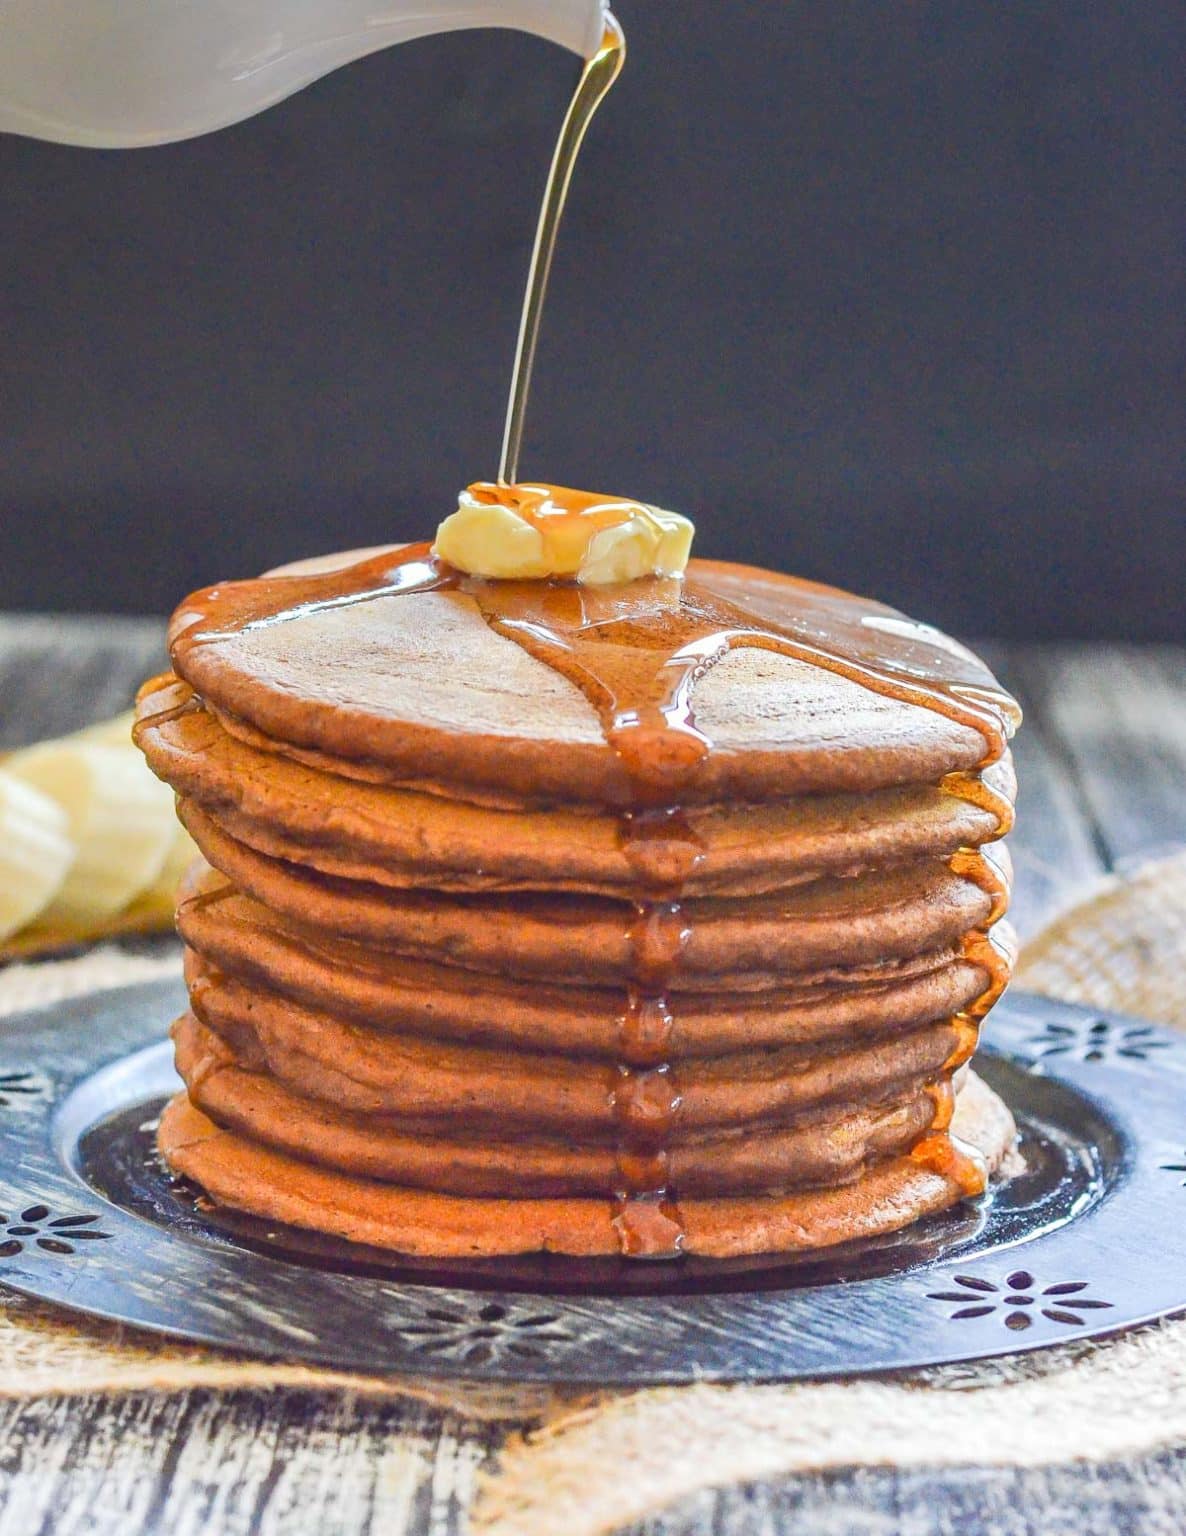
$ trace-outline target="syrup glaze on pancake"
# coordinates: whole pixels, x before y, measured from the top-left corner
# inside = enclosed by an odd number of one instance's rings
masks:
[[[985,748],[978,765],[945,775],[939,788],[996,816],[999,837],[1011,826],[1012,805],[983,781],[983,769],[1001,758],[1018,715],[1012,699],[988,683],[975,659],[932,631],[847,594],[805,582],[786,583],[794,602],[745,602],[721,594],[709,579],[646,579],[617,588],[591,589],[558,582],[485,581],[462,576],[419,545],[326,574],[264,578],[212,588],[189,599],[175,618],[170,642],[177,672],[194,681],[201,651],[251,630],[279,626],[309,615],[397,596],[408,600],[449,589],[467,595],[491,629],[578,688],[595,710],[622,771],[620,845],[635,873],[630,972],[619,1029],[618,1060],[606,1089],[618,1129],[613,1223],[623,1255],[674,1257],[683,1244],[684,1222],[670,1175],[670,1143],[683,1101],[670,1047],[677,1024],[671,1005],[672,982],[692,933],[684,888],[705,854],[685,811],[714,748],[693,712],[696,685],[716,664],[737,648],[769,651],[841,676],[877,694],[931,711],[980,734]],[[919,1165],[957,1183],[970,1196],[985,1188],[985,1165],[952,1137],[953,1074],[975,1051],[980,1022],[1005,986],[1009,965],[990,934],[1007,901],[1007,879],[989,851],[964,846],[950,860],[952,872],[980,886],[989,896],[989,914],[963,941],[964,957],[987,972],[991,982],[979,998],[953,1016],[957,1043],[928,1088],[936,1110],[930,1128],[909,1154]]]

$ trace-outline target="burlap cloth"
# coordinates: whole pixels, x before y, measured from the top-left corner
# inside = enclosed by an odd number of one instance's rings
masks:
[[[1186,1321],[1171,1321],[1097,1346],[1071,1346],[1005,1361],[858,1382],[756,1387],[695,1387],[576,1397],[534,1389],[499,1391],[265,1364],[103,1326],[0,1294],[0,1396],[217,1387],[303,1386],[418,1397],[471,1419],[503,1421],[509,1433],[495,1464],[481,1481],[470,1524],[487,1536],[594,1536],[642,1518],[701,1489],[828,1465],[1026,1464],[1132,1455],[1186,1439]],[[1179,981],[1186,964],[1186,853],[1100,886],[1081,906],[1057,919],[1027,947],[1018,981],[1029,989],[1186,1027]],[[129,956],[109,947],[71,962],[18,966],[0,974],[0,1016],[61,997],[176,971],[176,961]]]

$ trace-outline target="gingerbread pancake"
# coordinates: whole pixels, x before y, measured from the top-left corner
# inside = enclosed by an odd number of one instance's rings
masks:
[[[188,598],[173,616],[169,636],[174,669],[232,733],[282,755],[320,753],[337,773],[434,788],[565,804],[628,806],[633,796],[621,762],[579,686],[487,622],[481,602],[494,589],[499,603],[521,598],[529,610],[547,588],[548,624],[592,632],[616,626],[630,649],[630,625],[659,613],[663,625],[692,588],[716,633],[777,627],[814,652],[816,636],[839,620],[861,654],[906,659],[901,672],[991,696],[998,686],[985,665],[953,640],[878,603],[758,568],[693,560],[685,583],[639,582],[607,591],[552,584],[459,582],[432,563],[425,546],[396,546],[354,566],[349,555],[295,566],[266,582],[224,583]],[[683,794],[685,805],[772,800],[815,791],[861,791],[902,783],[936,783],[948,772],[979,767],[986,753],[978,727],[905,698],[877,692],[817,661],[756,647],[729,649],[696,684],[696,720],[714,749]]]
[[[627,897],[636,876],[623,846],[619,817],[585,807],[491,808],[436,794],[354,781],[249,745],[229,734],[208,710],[196,708],[190,687],[173,681],[143,701],[145,709],[164,712],[141,731],[140,743],[151,765],[191,805],[248,848],[322,873],[391,886],[483,891],[549,889]],[[703,846],[703,857],[685,887],[686,894],[753,895],[829,874],[847,875],[916,857],[949,855],[961,846],[977,846],[996,837],[998,822],[993,813],[924,784],[896,786],[860,795],[820,795],[764,804],[699,807],[687,815],[689,830]],[[986,771],[985,782],[1011,803],[1016,785],[1008,757]]]

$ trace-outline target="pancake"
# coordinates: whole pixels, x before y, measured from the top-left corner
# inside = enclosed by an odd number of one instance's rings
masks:
[[[413,546],[312,563],[260,581],[223,584],[186,600],[170,625],[173,672],[142,689],[136,737],[203,854],[179,893],[190,1007],[173,1032],[186,1093],[162,1117],[159,1145],[171,1165],[238,1209],[410,1253],[460,1256],[537,1251],[658,1257],[789,1251],[891,1230],[981,1192],[992,1173],[1011,1167],[1012,1119],[966,1066],[1010,969],[1008,833],[1016,784],[1006,744],[1016,709],[964,647],[875,603],[749,567],[694,561],[684,582],[652,578],[609,589],[466,578]]]
[[[613,1061],[620,1047],[621,992],[613,987],[579,987],[496,975],[468,977],[463,988],[447,966],[414,961],[292,928],[276,913],[227,886],[223,878],[197,864],[183,886],[177,926],[188,947],[186,975],[192,987],[215,970],[241,979],[262,995],[273,995],[382,1030]],[[830,1041],[839,1049],[858,1036],[927,1023],[960,1011],[983,993],[990,979],[984,970],[945,949],[890,965],[856,968],[762,993],[689,993],[681,994],[678,1037],[670,1042],[671,1059],[772,1046]]]
[[[183,800],[180,817],[207,860],[241,890],[301,926],[346,936],[392,953],[512,976],[553,977],[561,965],[567,980],[608,984],[626,980],[636,961],[630,936],[631,908],[611,901],[553,892],[470,898],[425,890],[395,890],[322,876],[285,861],[267,859],[228,836],[205,815]],[[709,900],[682,904],[687,934],[673,988],[708,988],[714,983],[740,990],[775,986],[790,973],[809,976],[816,970],[907,958],[951,943],[990,914],[991,898],[978,885],[951,872],[937,859],[874,871],[862,880],[826,879],[747,901]]]
[[[292,1004],[261,997],[239,984],[214,977],[192,991],[191,1008],[208,1030],[226,1041],[237,1055],[308,1099],[364,1113],[409,1115],[421,1121],[465,1122],[504,1131],[578,1131],[582,1138],[611,1145],[618,1131],[610,1089],[617,1068],[570,1061],[559,1054],[523,1053],[377,1033]],[[946,1018],[914,1030],[890,1032],[840,1052],[789,1047],[686,1060],[680,1074],[682,1109],[678,1125],[667,1140],[670,1148],[705,1128],[748,1126],[789,1119],[824,1104],[861,1105],[881,1089],[889,1094],[911,1083],[921,1088],[938,1074],[959,1042],[955,1027]]]
[[[353,1241],[413,1255],[468,1258],[538,1251],[589,1257],[619,1251],[612,1204],[603,1199],[526,1198],[468,1198],[349,1175],[289,1155],[217,1125],[181,1093],[163,1113],[158,1140],[166,1160],[220,1202],[270,1220],[311,1228]],[[854,1182],[786,1195],[681,1200],[685,1252],[721,1258],[816,1249],[888,1233],[954,1204],[966,1194],[959,1182],[905,1155],[878,1161]],[[956,1130],[961,1142],[974,1149],[992,1174],[1008,1167],[1017,1132],[1002,1102],[973,1074],[961,1094]]]
[[[637,876],[624,850],[618,816],[563,807],[493,809],[422,792],[351,781],[248,745],[226,731],[208,711],[193,708],[193,690],[174,681],[144,699],[146,711],[160,710],[164,717],[142,730],[139,741],[151,765],[183,798],[236,840],[257,851],[326,874],[387,885],[465,891],[550,889],[628,897]],[[748,895],[785,887],[827,873],[841,875],[917,857],[947,855],[962,846],[977,846],[995,837],[998,818],[931,785],[904,785],[860,795],[828,795],[763,805],[705,807],[688,816],[689,829],[703,847],[703,859],[685,886],[685,894]],[[1008,758],[989,768],[984,780],[1011,803],[1016,786]]]
[[[285,756],[302,749],[325,755],[337,773],[438,788],[464,784],[498,797],[623,806],[631,800],[620,761],[579,688],[490,627],[470,592],[453,589],[417,591],[411,603],[401,589],[353,603],[323,598],[310,573],[336,569],[333,561],[290,566],[263,601],[285,608],[283,623],[240,620],[255,583],[224,583],[186,600],[169,626],[174,668],[231,732]],[[862,791],[903,783],[937,783],[946,773],[978,767],[985,755],[979,731],[917,704],[890,698],[815,665],[755,648],[726,655],[696,686],[696,717],[715,749],[696,782],[685,790],[685,803],[750,802],[824,791]],[[687,571],[714,597],[742,605],[756,617],[810,629],[827,610],[835,590],[747,566],[692,560]],[[996,682],[983,664],[947,637],[917,625],[913,628],[968,685],[991,690]],[[885,605],[846,597],[866,619],[907,623]],[[367,568],[385,572],[410,551],[393,545],[390,565],[381,554]],[[595,594],[569,587],[573,605],[597,606]],[[630,590],[614,589],[618,604],[631,602]]]
[[[406,1113],[357,1112],[338,1099],[310,1099],[291,1089],[259,1058],[251,1058],[188,1014],[173,1027],[178,1063],[188,1082],[191,1101],[218,1124],[304,1159],[351,1173],[445,1192],[517,1198],[562,1195],[601,1197],[615,1175],[611,1141],[580,1143],[537,1127],[532,1137],[508,1137],[506,1125],[476,1127],[467,1117],[425,1120]],[[733,1130],[687,1137],[671,1150],[672,1176],[684,1193],[781,1191],[840,1183],[858,1177],[867,1164],[908,1149],[929,1124],[934,1110],[925,1092],[909,1086],[876,1105],[847,1109],[830,1107],[789,1127],[773,1126],[741,1135]]]

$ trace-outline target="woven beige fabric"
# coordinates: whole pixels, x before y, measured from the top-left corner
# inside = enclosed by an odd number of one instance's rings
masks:
[[[1186,1322],[1173,1322],[1098,1346],[1074,1346],[1006,1361],[865,1382],[735,1388],[703,1386],[568,1400],[533,1390],[502,1392],[384,1378],[354,1378],[297,1367],[264,1365],[98,1325],[15,1300],[0,1307],[0,1395],[217,1386],[346,1386],[371,1393],[415,1396],[470,1416],[534,1426],[512,1438],[481,1486],[472,1527],[485,1536],[593,1536],[611,1531],[706,1487],[830,1466],[861,1464],[1017,1464],[1127,1455],[1186,1439]],[[1186,1015],[1176,985],[1186,962],[1186,853],[1107,883],[1029,944],[1018,980],[1028,988],[1186,1027]],[[177,963],[134,959],[108,948],[76,961],[13,968],[0,974],[0,1015],[79,992],[170,973]]]
[[[1026,989],[1094,1006],[1108,1007],[1186,1030],[1186,1005],[1179,982],[1186,965],[1186,854],[1181,853],[1143,867],[1127,878],[1106,880],[1086,903],[1054,920],[1041,934],[1027,943],[1018,973],[1018,984]]]

